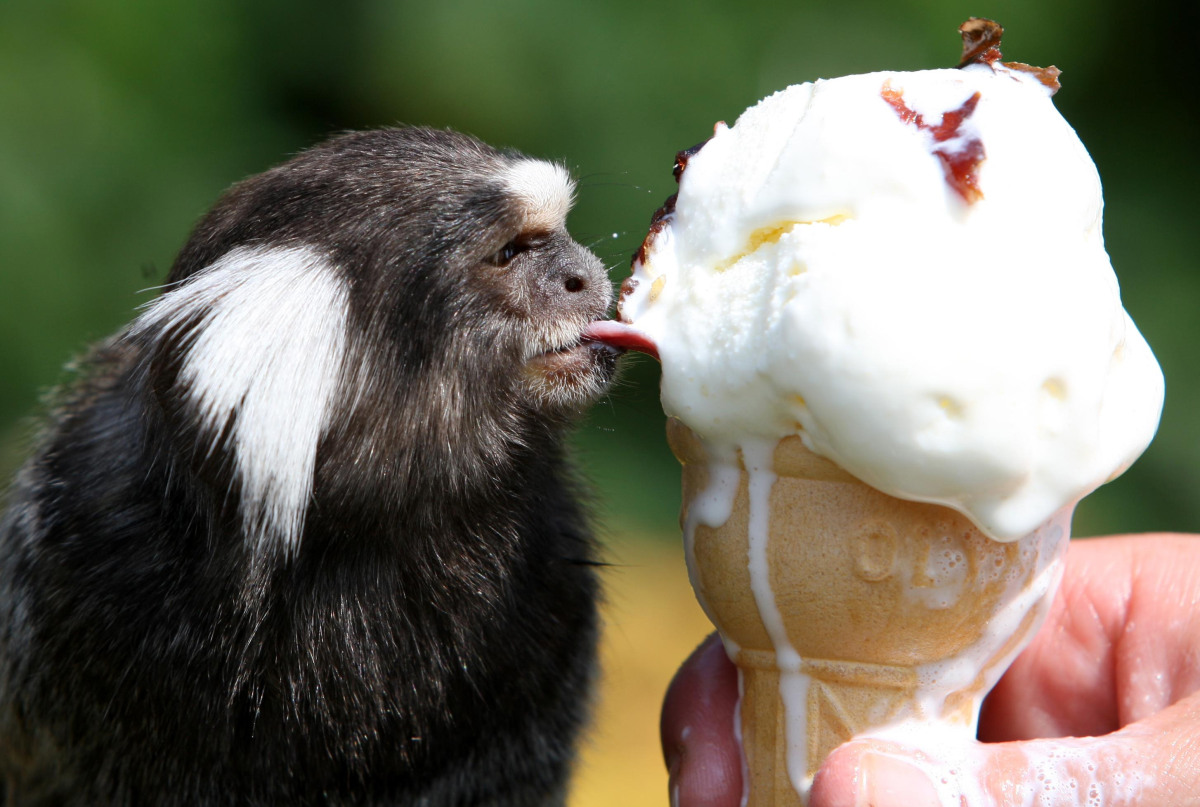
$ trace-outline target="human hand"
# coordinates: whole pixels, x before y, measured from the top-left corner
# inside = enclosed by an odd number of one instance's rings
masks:
[[[1074,541],[1069,548],[1061,587],[1045,624],[984,702],[979,725],[980,742],[953,749],[917,749],[866,738],[846,743],[829,756],[817,774],[810,795],[810,807],[878,807],[1063,805],[1164,807],[1200,802],[1200,536],[1144,535]],[[673,807],[738,807],[742,796],[741,758],[733,734],[738,675],[715,636],[710,636],[683,665],[666,694],[661,727]]]

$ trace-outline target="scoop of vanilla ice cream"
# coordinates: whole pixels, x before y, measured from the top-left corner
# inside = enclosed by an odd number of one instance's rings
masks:
[[[955,507],[997,540],[1016,539],[1123,470],[1146,448],[1156,429],[1164,394],[1162,374],[1148,346],[1125,311],[1101,233],[1102,193],[1096,169],[1077,136],[1052,105],[1049,90],[1027,71],[982,63],[959,69],[858,75],[797,85],[770,96],[724,128],[687,161],[674,209],[647,240],[621,301],[621,319],[654,339],[662,361],[662,405],[720,452],[797,433],[810,448],[886,494]]]

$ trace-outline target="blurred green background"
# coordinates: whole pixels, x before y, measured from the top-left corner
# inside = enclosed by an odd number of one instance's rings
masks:
[[[402,0],[207,0],[202,3],[164,3],[157,0],[2,0],[0,21],[0,470],[11,471],[25,450],[28,417],[69,356],[117,327],[162,279],[191,225],[226,186],[338,130],[406,122],[459,128],[494,143],[566,162],[581,180],[580,200],[570,224],[621,279],[652,212],[671,191],[673,152],[704,139],[717,119],[732,121],[745,106],[789,83],[852,72],[950,66],[960,55],[956,26],[969,14],[996,17],[1007,27],[1006,57],[1065,70],[1058,105],[1093,154],[1106,184],[1106,237],[1128,307],[1161,359],[1169,390],[1161,431],[1147,455],[1122,479],[1086,500],[1077,519],[1077,533],[1154,529],[1200,529],[1200,392],[1193,352],[1200,339],[1196,163],[1198,96],[1187,33],[1200,22],[1195,0],[1017,2],[926,0],[842,0],[838,3],[531,0],[409,2]],[[611,530],[674,534],[677,472],[662,437],[654,365],[632,358],[623,384],[595,410],[577,438]]]
[[[0,470],[6,479],[24,454],[39,395],[56,382],[66,359],[125,322],[163,278],[191,226],[225,187],[339,130],[404,122],[454,127],[499,145],[566,162],[581,180],[572,229],[622,279],[652,212],[673,189],[672,155],[708,137],[715,120],[733,121],[743,108],[786,84],[854,72],[951,66],[959,57],[958,24],[969,15],[994,17],[1006,25],[1005,57],[1065,71],[1056,102],[1091,151],[1106,185],[1106,237],[1128,308],[1158,354],[1167,378],[1167,400],[1158,439],[1131,471],[1084,502],[1076,520],[1076,534],[1142,530],[1200,530],[1200,378],[1193,352],[1200,341],[1196,153],[1200,110],[1191,37],[1200,26],[1197,0],[1077,0],[961,3],[948,0],[840,0],[836,2],[506,0],[203,0],[0,0]],[[621,629],[606,655],[610,679],[628,682],[604,703],[637,703],[631,721],[645,736],[635,743],[602,712],[601,729],[625,755],[592,778],[603,783],[574,803],[639,804],[629,793],[664,793],[632,784],[613,797],[639,760],[661,777],[654,736],[654,710],[668,674],[704,625],[694,608],[664,628],[667,605],[643,605],[637,597],[647,590],[676,604],[688,599],[672,541],[677,535],[678,471],[664,444],[654,363],[631,357],[624,381],[585,421],[576,439],[616,554],[651,574],[616,577],[611,601]],[[666,639],[640,638],[639,617],[668,632]],[[649,645],[665,656],[650,673],[639,659]]]

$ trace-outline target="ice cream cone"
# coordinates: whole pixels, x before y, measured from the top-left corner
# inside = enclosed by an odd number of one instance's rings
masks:
[[[828,753],[850,738],[908,721],[952,726],[973,737],[981,700],[1040,624],[1058,581],[1072,507],[1066,508],[1032,534],[1010,543],[991,540],[962,515],[942,506],[901,500],[877,491],[804,447],[798,436],[783,439],[761,469],[740,452],[736,460],[715,463],[703,442],[679,421],[669,422],[668,441],[683,465],[683,516],[690,577],[701,604],[718,629],[741,676],[740,726],[747,769],[750,807],[803,804],[813,776]]]

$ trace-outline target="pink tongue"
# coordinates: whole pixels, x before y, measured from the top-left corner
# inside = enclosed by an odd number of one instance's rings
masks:
[[[619,349],[638,351],[659,359],[657,345],[645,334],[623,323],[612,320],[598,320],[592,322],[584,332],[584,338],[600,342]]]

